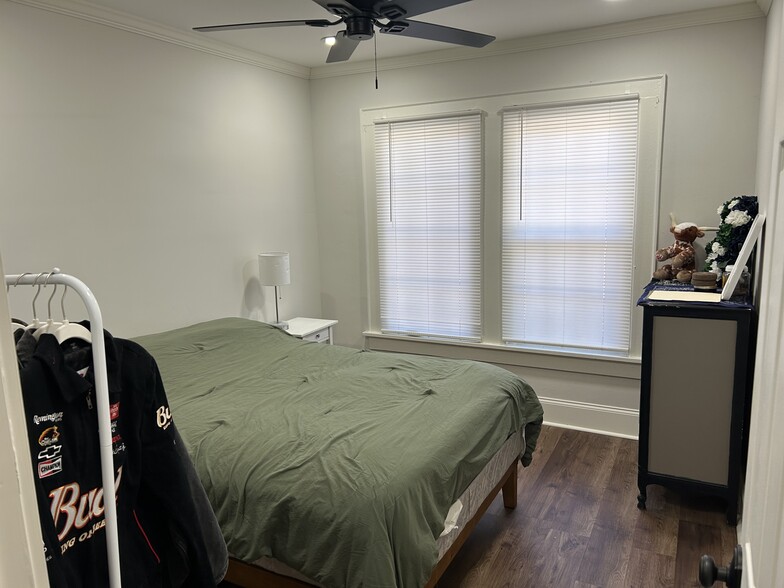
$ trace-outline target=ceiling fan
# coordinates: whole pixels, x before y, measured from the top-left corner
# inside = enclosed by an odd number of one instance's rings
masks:
[[[483,47],[496,39],[494,36],[408,19],[411,17],[466,2],[471,0],[312,0],[338,18],[335,22],[324,19],[257,22],[194,27],[195,31],[206,32],[245,29],[296,26],[308,26],[322,28],[345,23],[346,29],[335,34],[335,44],[331,47],[326,63],[340,62],[348,60],[360,42],[374,37],[376,27],[380,33],[438,41],[473,47]]]

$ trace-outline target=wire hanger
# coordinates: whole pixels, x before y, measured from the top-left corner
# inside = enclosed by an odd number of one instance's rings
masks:
[[[25,323],[18,319],[12,318],[11,323],[12,328],[15,332],[18,329],[24,329],[28,326]],[[19,276],[13,285],[14,287],[18,286],[19,282],[24,276],[29,275],[29,272],[25,272]],[[10,284],[7,284],[7,292],[11,291],[10,290]]]
[[[31,330],[34,331],[40,327],[42,323],[37,317],[37,312],[35,304],[40,292],[42,285],[38,283],[39,279],[47,272],[40,272],[32,284],[37,286],[37,291],[33,298],[32,303],[32,310],[33,318],[31,322],[25,329],[29,331]]]
[[[57,284],[54,284],[53,291],[48,300],[47,305],[48,316],[44,324],[32,334],[37,341],[43,333],[52,333],[63,323],[54,321],[51,307],[51,303],[57,291]],[[53,274],[57,272],[55,267],[55,271],[48,273],[44,281],[44,288],[48,285],[48,281]]]
[[[91,331],[81,324],[69,322],[66,316],[64,301],[68,288],[66,286],[61,299],[61,309],[63,317],[63,322],[54,332],[55,337],[60,344],[70,339],[79,339],[88,343],[92,343]]]

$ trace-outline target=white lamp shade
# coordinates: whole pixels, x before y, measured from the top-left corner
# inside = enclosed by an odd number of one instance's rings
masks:
[[[262,285],[271,286],[277,286],[290,284],[289,252],[268,252],[259,254],[259,280]]]

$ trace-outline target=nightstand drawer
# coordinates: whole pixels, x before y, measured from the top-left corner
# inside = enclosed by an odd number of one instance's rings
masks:
[[[306,341],[333,344],[333,334],[332,330],[338,321],[329,319],[319,319],[299,317],[288,320],[288,327],[286,330],[292,335]]]
[[[303,340],[309,341],[313,341],[323,343],[328,343],[330,339],[330,327],[327,327],[316,332],[302,337]]]

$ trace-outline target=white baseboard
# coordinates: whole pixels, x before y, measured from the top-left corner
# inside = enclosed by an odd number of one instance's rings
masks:
[[[544,424],[549,425],[632,439],[638,439],[639,423],[639,411],[635,409],[628,409],[569,400],[538,397],[544,409]]]

